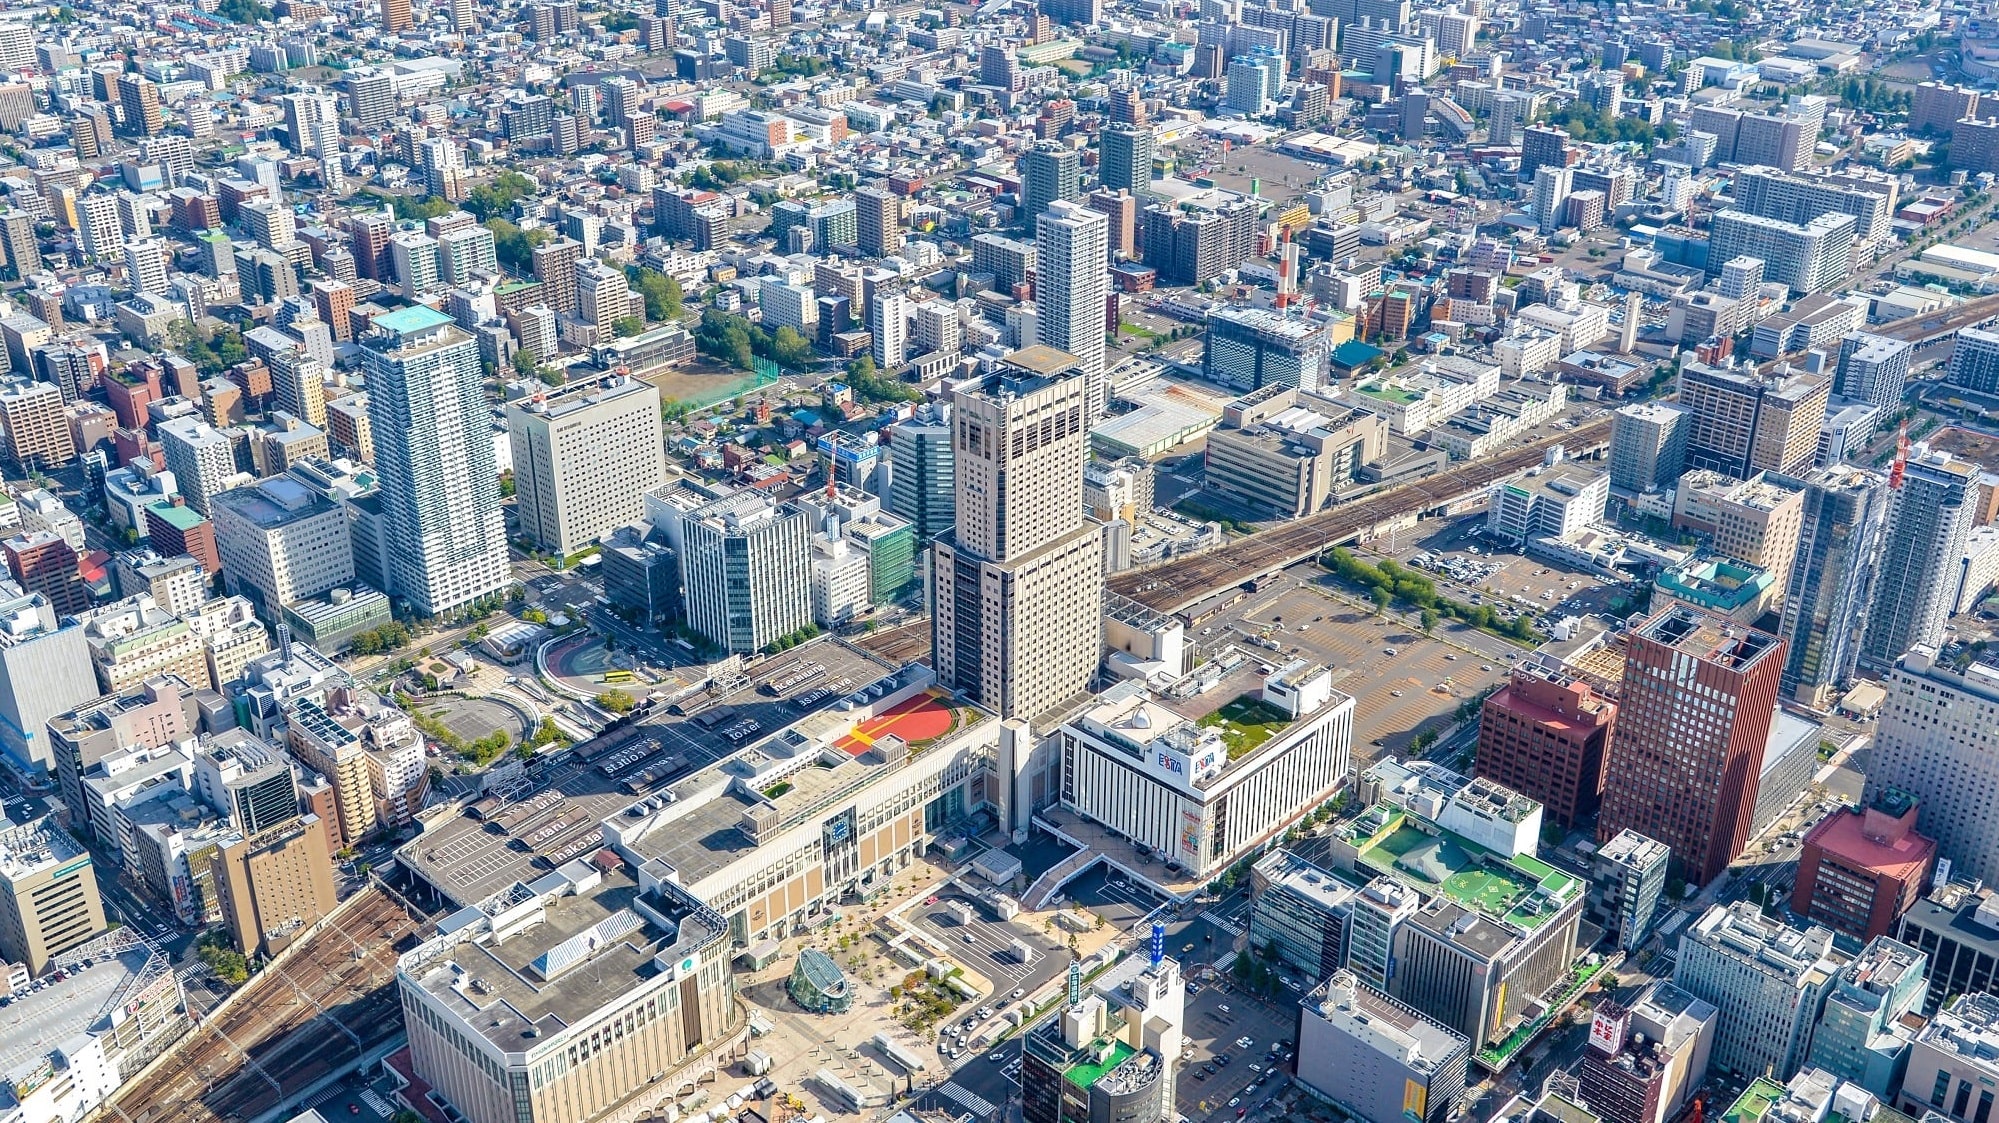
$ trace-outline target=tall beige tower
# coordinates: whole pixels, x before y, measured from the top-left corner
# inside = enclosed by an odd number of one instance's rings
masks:
[[[1085,371],[1075,355],[1038,344],[1009,354],[1000,371],[953,390],[956,527],[934,546],[933,664],[941,684],[1007,718],[1033,719],[1088,689],[1101,654],[1102,535],[1083,518],[1082,471],[1086,459],[1089,388]]]

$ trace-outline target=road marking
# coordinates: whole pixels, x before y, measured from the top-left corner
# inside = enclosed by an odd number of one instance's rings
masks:
[[[999,1108],[983,1097],[953,1082],[948,1082],[938,1088],[939,1094],[965,1107],[983,1118],[988,1118],[997,1115]]]

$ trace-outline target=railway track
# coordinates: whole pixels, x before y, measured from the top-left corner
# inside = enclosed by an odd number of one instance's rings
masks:
[[[930,622],[926,616],[905,624],[860,636],[849,641],[854,646],[868,653],[893,662],[906,663],[927,657],[930,650]]]
[[[1606,417],[1551,436],[1338,506],[1249,537],[1219,549],[1116,575],[1109,582],[1110,590],[1161,612],[1178,613],[1225,589],[1317,555],[1329,547],[1357,538],[1384,522],[1433,509],[1541,463],[1547,451],[1558,445],[1574,451],[1591,449],[1608,441],[1611,421]]]
[[[399,946],[418,934],[422,925],[381,889],[371,886],[361,891],[369,897],[351,906],[336,923],[307,938],[305,945],[281,966],[269,968],[245,985],[251,990],[190,1032],[189,1040],[159,1068],[115,1097],[100,1118],[128,1123],[243,1123],[286,1103],[319,1080],[395,1037],[402,1028],[393,974]]]

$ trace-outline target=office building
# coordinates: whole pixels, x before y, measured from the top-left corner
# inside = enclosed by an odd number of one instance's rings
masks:
[[[1328,382],[1328,363],[1333,344],[1332,326],[1259,308],[1219,305],[1209,311],[1203,367],[1206,379],[1245,392],[1276,386],[1317,391]]]
[[[606,597],[616,606],[637,612],[640,624],[657,627],[682,617],[678,555],[648,522],[617,528],[602,538],[601,569]]]
[[[466,909],[464,925],[434,936],[400,958],[396,976],[414,1071],[465,1123],[572,1123],[625,1110],[640,1116],[674,1099],[690,1058],[735,1048],[746,1028],[731,973],[729,932],[718,914],[649,868],[572,862],[537,880],[534,889],[516,881],[486,909]]]
[[[1687,440],[1687,467],[1712,469],[1743,480],[1763,470],[1798,476],[1814,465],[1832,380],[1803,374],[1761,374],[1754,369],[1740,370],[1695,362],[1682,365],[1679,404],[1690,413]]]
[[[931,402],[918,405],[910,418],[887,428],[890,475],[889,510],[912,525],[919,539],[926,542],[949,530],[955,520],[956,497],[953,447],[949,402]]]
[[[53,530],[44,529],[21,532],[0,543],[0,555],[4,555],[7,568],[20,589],[30,595],[43,597],[56,617],[66,617],[86,612],[92,603],[91,592],[82,579],[79,553],[62,535]]]
[[[276,622],[283,607],[352,584],[356,573],[347,515],[338,503],[317,494],[287,474],[265,479],[255,486],[232,489],[215,497],[210,506],[229,591],[248,597],[266,619]]]
[[[1618,729],[1610,750],[1597,833],[1604,841],[1629,828],[1665,844],[1688,881],[1704,885],[1733,862],[1747,840],[1781,675],[1781,644],[1773,637],[1676,604],[1652,616],[1631,632],[1620,693]]]
[[[1085,425],[1105,412],[1110,399],[1106,368],[1106,307],[1109,296],[1108,217],[1081,204],[1057,200],[1042,209],[1037,220],[1037,275],[1036,279],[1037,339],[1042,346],[1074,356],[1085,380]]]
[[[1359,980],[1351,971],[1335,972],[1301,1002],[1296,1067],[1297,1081],[1316,1097],[1332,1102],[1351,1117],[1371,1123],[1441,1123],[1448,1118],[1466,1088],[1471,1043],[1461,1033]]]
[[[1152,179],[1154,136],[1149,126],[1110,125],[1100,133],[1098,178],[1103,187],[1112,191],[1123,190],[1141,192],[1148,190]]]
[[[1928,985],[1921,1012],[1926,1016],[1934,1014],[1950,997],[1971,992],[1999,992],[1999,894],[1980,890],[1970,882],[1952,881],[1939,885],[1900,918],[1894,938],[1928,956]]]
[[[597,541],[604,533],[643,517],[643,494],[661,485],[665,471],[659,390],[650,383],[614,374],[515,399],[506,409],[512,444],[519,530],[550,551],[566,557]]]
[[[1516,666],[1508,683],[1490,695],[1482,705],[1475,758],[1476,775],[1496,781],[1542,803],[1550,820],[1567,830],[1581,825],[1594,816],[1603,784],[1604,769],[1617,712],[1616,704],[1598,696],[1588,683],[1557,666],[1522,664]]]
[[[1248,510],[1281,518],[1297,518],[1321,509],[1343,488],[1364,478],[1363,468],[1385,460],[1389,425],[1379,415],[1274,383],[1224,405],[1222,426],[1208,433],[1205,487],[1215,495]],[[1211,352],[1217,327],[1210,327]]]
[[[1922,952],[1884,936],[1877,936],[1851,961],[1840,969],[1812,1037],[1807,1064],[1891,1102],[1901,1084],[1915,1031],[1903,1018],[1917,1015],[1926,989],[1927,958]]]
[[[692,509],[683,519],[680,534],[684,546],[680,560],[689,626],[726,652],[751,654],[811,623],[809,533],[807,516],[757,491],[742,491]]]
[[[1032,718],[1087,690],[1101,655],[1102,533],[1083,518],[1081,484],[1090,416],[1086,373],[1075,356],[1038,344],[1007,355],[997,372],[953,386],[950,406],[959,438],[953,468],[956,491],[954,531],[934,546],[933,664],[939,683],[1007,718]]]
[[[1725,210],[1715,214],[1710,227],[1709,256],[1710,271],[1719,274],[1720,264],[1745,255],[1763,260],[1767,280],[1784,283],[1797,295],[1814,293],[1844,280],[1852,269],[1856,226],[1852,215],[1841,212],[1826,213],[1801,224],[1733,210]]]
[[[1121,684],[1061,727],[1062,805],[1195,876],[1211,876],[1278,834],[1341,790],[1350,772],[1354,699],[1331,689],[1329,669],[1299,660],[1274,670],[1256,694],[1247,694],[1216,708],[1220,719],[1203,726],[1166,708],[1138,683]],[[1257,747],[1244,748],[1230,715],[1252,712],[1274,733]]]
[[[99,697],[84,651],[84,676],[88,681],[88,697],[73,708],[51,716],[45,722],[47,752],[64,807],[85,808],[83,777],[102,761],[118,753],[136,748],[151,751],[195,736],[199,723],[194,686],[183,679],[164,676],[149,680],[133,691]],[[114,835],[72,817],[71,828],[82,834],[89,825],[91,840],[108,847],[117,843]]]
[[[1829,710],[1837,691],[1851,680],[1860,652],[1890,499],[1885,479],[1872,472],[1840,463],[1817,469],[1804,478],[1800,528],[1778,633],[1787,648],[1781,685],[1784,695],[1814,710]]]
[[[1320,979],[1340,969],[1346,958],[1346,936],[1358,887],[1289,848],[1273,847],[1253,864],[1250,874],[1252,905],[1248,928],[1250,947],[1273,953],[1282,971],[1293,978]]]
[[[1682,933],[1672,982],[1720,1011],[1711,1063],[1715,1069],[1747,1077],[1767,1074],[1787,1080],[1805,1062],[1810,1039],[1838,973],[1851,958],[1834,948],[1832,932],[1822,927],[1796,928],[1767,918],[1752,904],[1715,905]]]
[[[1995,1095],[1999,1095],[1999,995],[1983,992],[1963,994],[1937,1013],[1917,1035],[1909,1054],[1898,1100],[1903,1111],[1926,1118],[1934,1115],[1959,1123],[1975,1123],[1992,1118]]]
[[[1891,487],[1884,539],[1875,576],[1859,664],[1880,673],[1889,670],[1904,653],[1919,645],[1933,648],[1941,644],[1956,591],[1955,568],[1963,555],[1976,514],[1976,464],[1941,452],[1926,452],[1907,461],[1898,487]]]
[[[27,776],[45,773],[55,764],[51,742],[45,731],[51,719],[96,697],[97,689],[81,625],[62,621],[47,596],[15,587],[1,590],[0,603],[0,746],[16,769]],[[71,574],[76,563],[71,552]]]
[[[0,819],[0,952],[8,962],[24,965],[31,976],[41,976],[55,959],[85,943],[105,930],[107,923],[90,854],[47,816],[20,823]]]
[[[1612,485],[1620,490],[1643,493],[1671,485],[1684,470],[1691,412],[1672,403],[1646,402],[1620,407],[1613,413],[1610,455],[1610,476]]]
[[[244,730],[230,730],[222,734],[204,736],[195,751],[188,790],[220,814],[232,829],[252,836],[297,819],[300,813],[300,796],[290,756]]]
[[[1920,644],[1901,657],[1889,675],[1868,771],[1869,794],[1895,789],[1919,802],[1918,826],[1922,834],[1939,842],[1938,856],[1950,861],[1953,876],[1991,883],[1999,877],[1999,816],[1993,815],[1995,792],[1999,792],[1999,754],[1993,751],[1994,730],[1999,730],[1999,667],[1987,653],[1954,647],[1942,651]]]
[[[1610,489],[1609,476],[1571,461],[1550,466],[1537,475],[1519,477],[1496,488],[1488,508],[1486,526],[1488,532],[1506,541],[1525,545],[1541,541],[1564,542],[1603,518]]]
[[[502,590],[512,581],[499,505],[499,482],[476,342],[443,313],[418,306],[376,316],[360,357],[368,380],[370,421],[389,547],[391,595],[404,599],[420,616],[440,615]]]
[[[1883,788],[1866,807],[1845,807],[1834,811],[1805,833],[1791,900],[1792,912],[1857,940],[1871,940],[1891,932],[1902,913],[1913,907],[1928,887],[1937,847],[1934,841],[1917,832],[1918,803],[1911,795],[1891,788]]]
[[[1713,1005],[1664,979],[1652,982],[1628,1006],[1610,1000],[1597,1005],[1577,1075],[1582,1101],[1605,1123],[1668,1123],[1679,1115],[1706,1077],[1719,1014]]]
[[[1148,963],[1135,956],[1102,978],[1085,994],[1023,1036],[1021,1076],[1022,1115],[1026,1123],[1096,1123],[1113,1119],[1129,1123],[1161,1123],[1176,1118],[1173,1089],[1183,1038],[1185,996],[1177,962],[1162,957],[1156,947]]]
[[[1667,881],[1671,856],[1668,846],[1627,828],[1602,845],[1593,857],[1588,905],[1589,918],[1604,930],[1605,937],[1627,952],[1634,952],[1647,942],[1657,921]]]
[[[1908,342],[1857,330],[1848,334],[1841,340],[1834,392],[1845,398],[1866,402],[1885,411],[1900,410],[1913,354],[1913,345]]]

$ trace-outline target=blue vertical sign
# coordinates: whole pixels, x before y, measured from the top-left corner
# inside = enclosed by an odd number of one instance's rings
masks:
[[[1154,921],[1151,932],[1150,951],[1150,963],[1156,966],[1162,961],[1164,955],[1166,927],[1162,921]]]

